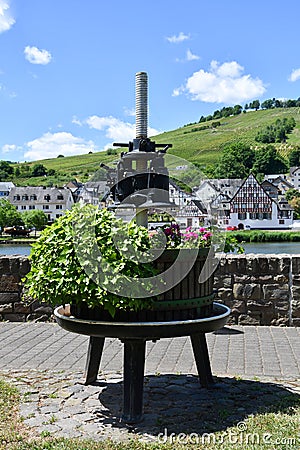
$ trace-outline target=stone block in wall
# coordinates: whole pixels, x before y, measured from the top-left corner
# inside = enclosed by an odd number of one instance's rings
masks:
[[[282,315],[287,315],[288,312],[290,308],[290,306],[289,302],[282,300],[274,300],[274,309],[275,313]]]
[[[10,322],[25,322],[25,315],[23,314],[19,314],[13,313],[11,314],[3,314],[3,319],[6,320]]]
[[[272,301],[269,301],[267,302],[261,299],[256,299],[258,300],[248,300],[247,303],[247,309],[250,313],[254,312],[258,312],[260,313],[263,311],[270,310],[273,314],[274,310],[274,305]]]
[[[9,263],[9,258],[6,256],[1,256],[0,259],[0,273],[3,274],[8,273],[10,272]]]
[[[286,317],[275,317],[277,318],[273,318],[270,324],[272,326],[289,326],[290,324],[289,319]]]
[[[289,288],[288,284],[278,285],[280,284],[268,284],[270,285],[266,285],[262,286],[263,296],[264,300],[277,300],[277,299],[289,301]]]
[[[19,301],[20,300],[19,295],[18,293],[6,293],[0,292],[0,305],[3,304],[14,303]]]
[[[219,290],[218,288],[217,294],[218,298],[225,301],[228,300],[232,299],[232,289],[226,288],[220,288]]]
[[[292,302],[292,318],[295,319],[300,319],[300,300],[297,300],[293,299]]]
[[[300,257],[298,256],[293,256],[292,261],[292,273],[296,275],[300,274]]]
[[[7,304],[4,304],[0,305],[0,314],[9,313],[13,313],[13,304],[11,303]]]
[[[261,284],[265,284],[274,283],[274,275],[268,275],[264,274],[266,275],[257,275],[255,280]]]
[[[25,257],[20,257],[19,262],[19,273],[21,278],[23,278],[30,270],[30,263],[27,257],[23,256]]]
[[[288,276],[283,274],[278,274],[280,275],[275,275],[273,278],[273,280],[277,283],[281,284],[285,284],[289,282],[289,278]]]
[[[242,301],[235,300],[237,301],[232,302],[231,308],[232,314],[236,315],[245,314],[247,311],[247,306],[246,301]]]
[[[270,268],[269,267],[269,262],[267,257],[249,255],[247,259],[247,273],[250,274],[255,274],[268,273]]]
[[[237,272],[237,260],[235,256],[231,255],[230,256],[226,256],[226,257],[221,259],[220,262],[217,272],[218,275],[223,275],[232,274]]]
[[[14,313],[29,314],[30,312],[30,306],[26,305],[25,304],[20,302],[16,302],[14,305]]]
[[[249,284],[235,283],[233,286],[233,295],[235,299],[251,299],[249,298],[256,299],[260,299],[261,297],[261,286],[258,284]]]
[[[238,325],[260,325],[260,316],[257,316],[251,317],[248,315],[240,315],[238,318]]]
[[[35,308],[31,308],[31,312],[35,312],[33,313],[43,315],[48,315],[50,317],[52,315],[53,311],[52,307],[45,305]]]
[[[290,272],[292,262],[292,258],[290,257],[284,257],[282,256],[278,259],[280,260],[279,269],[278,273],[284,274],[288,276]]]
[[[5,274],[0,276],[0,292],[19,292],[20,289],[19,280],[17,276],[8,274]]]
[[[231,286],[231,281],[232,283],[231,277],[225,276],[215,276],[214,281],[214,286],[216,289],[223,288],[230,288]]]

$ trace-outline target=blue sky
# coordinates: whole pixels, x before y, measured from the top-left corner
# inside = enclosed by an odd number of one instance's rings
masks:
[[[0,0],[0,159],[15,161],[30,161],[62,154],[66,156],[104,150],[115,141],[127,141],[135,137],[134,115],[135,99],[135,72],[147,71],[149,80],[149,135],[174,129],[187,123],[198,121],[201,115],[206,115],[224,106],[245,103],[255,99],[300,97],[299,0],[292,0],[267,2],[234,0],[206,2],[195,0],[178,1],[164,0],[151,2],[111,0],[107,2],[95,0]]]

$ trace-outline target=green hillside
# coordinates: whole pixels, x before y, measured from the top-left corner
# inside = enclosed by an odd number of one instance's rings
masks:
[[[300,144],[300,108],[277,108],[265,110],[251,111],[234,116],[184,126],[176,130],[166,132],[151,138],[158,143],[172,143],[173,147],[168,152],[193,163],[197,163],[203,167],[217,162],[225,145],[234,142],[239,141],[250,145],[256,149],[264,145],[255,142],[255,137],[260,129],[272,124],[279,118],[294,117],[296,126],[285,144],[274,144],[283,156],[287,156],[294,147]],[[21,174],[15,181],[18,185],[62,184],[71,179],[76,179],[80,181],[87,181],[94,172],[98,170],[101,162],[108,163],[118,159],[118,154],[112,155],[107,151],[78,156],[62,157],[18,164]],[[55,175],[47,177],[26,178],[25,166],[32,166],[38,163],[43,164],[48,170],[55,169]]]

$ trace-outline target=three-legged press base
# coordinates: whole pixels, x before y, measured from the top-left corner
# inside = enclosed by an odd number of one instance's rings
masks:
[[[127,423],[136,423],[141,421],[143,417],[143,396],[144,374],[145,359],[146,339],[140,338],[127,338],[121,340],[124,344],[123,384],[123,413],[122,420]],[[207,388],[213,384],[213,380],[210,363],[205,333],[199,333],[190,335],[195,360],[201,386]],[[85,384],[90,384],[96,381],[100,365],[105,339],[104,337],[96,337],[90,336],[85,375],[86,380]]]

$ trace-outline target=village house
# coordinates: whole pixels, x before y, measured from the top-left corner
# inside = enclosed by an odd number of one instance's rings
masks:
[[[42,210],[46,215],[50,224],[56,219],[63,215],[66,210],[70,209],[74,203],[74,199],[70,190],[66,188],[46,187],[30,187],[13,187],[10,191],[8,197],[7,197],[11,204],[13,204],[19,212],[23,212],[33,210]]]
[[[0,182],[0,198],[3,197],[8,197],[9,193],[13,187],[15,187],[14,183],[10,182]]]
[[[109,190],[108,186],[106,181],[98,181],[96,182],[87,182],[80,186],[74,193],[74,198],[76,202],[80,202],[87,203],[99,206],[108,192]]]
[[[290,169],[290,173],[289,180],[291,184],[292,184],[295,189],[300,190],[300,167],[291,167]]]
[[[273,189],[271,194],[256,179],[253,174],[250,174],[237,191],[230,201],[230,213],[229,226],[243,229],[248,227],[252,229],[287,229],[291,227],[293,222],[293,208],[289,205],[284,196],[276,198]]]

